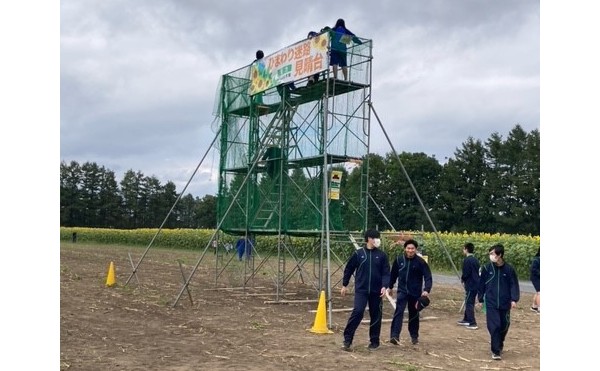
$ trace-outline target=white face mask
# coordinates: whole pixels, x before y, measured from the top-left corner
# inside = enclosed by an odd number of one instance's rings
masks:
[[[496,263],[498,261],[498,257],[494,255],[490,255],[489,257],[491,262]]]
[[[375,238],[374,240],[373,238],[373,246],[377,248],[381,245],[381,240],[379,238]]]

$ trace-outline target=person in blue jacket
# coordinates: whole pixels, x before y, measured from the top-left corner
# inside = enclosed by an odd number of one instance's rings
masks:
[[[246,260],[250,260],[253,253],[254,242],[252,236],[241,236],[238,240],[236,244],[236,251],[237,249],[238,257],[239,261],[242,261],[243,256],[246,255]]]
[[[368,347],[372,351],[380,346],[380,337],[382,313],[382,298],[385,294],[389,283],[390,275],[389,261],[386,253],[378,248],[381,243],[380,232],[370,229],[365,232],[366,247],[355,250],[349,259],[344,270],[341,292],[342,297],[346,295],[350,278],[354,273],[355,279],[355,287],[354,306],[343,333],[344,338],[343,345],[343,350],[350,351],[355,332],[363,318],[365,309],[368,303],[369,308],[370,322],[369,333],[370,343]]]
[[[464,298],[465,307],[463,319],[457,322],[459,325],[466,326],[467,329],[473,330],[477,330],[478,326],[475,317],[475,302],[479,285],[479,273],[480,265],[478,259],[473,255],[474,251],[474,245],[469,242],[464,244],[463,249],[463,253],[465,257],[463,261],[461,280],[465,290],[465,300]]]
[[[413,345],[418,344],[420,322],[419,317],[418,301],[422,297],[428,297],[432,288],[432,276],[431,271],[427,263],[422,257],[417,255],[418,242],[412,239],[410,239],[404,242],[404,253],[397,256],[392,265],[388,295],[392,290],[397,280],[398,283],[396,303],[396,307],[391,325],[391,329],[390,344],[399,345],[405,308],[408,306],[408,329],[411,339]]]
[[[240,260],[241,262],[244,255],[246,246],[246,240],[245,236],[241,236],[236,243],[236,248],[238,255],[239,262]]]
[[[338,66],[341,67],[344,80],[348,80],[347,53],[347,45],[351,42],[358,44],[362,44],[361,40],[353,33],[346,28],[344,19],[339,18],[336,22],[335,26],[330,30],[331,40],[330,63],[333,67],[333,74],[335,79],[337,79]]]
[[[481,306],[485,298],[487,327],[491,337],[492,360],[501,360],[501,356],[504,346],[505,339],[510,326],[510,311],[515,308],[520,298],[520,290],[518,277],[514,268],[504,260],[504,247],[500,244],[496,244],[489,249],[489,255],[490,263],[483,266],[480,277],[480,283],[478,291],[478,306]]]

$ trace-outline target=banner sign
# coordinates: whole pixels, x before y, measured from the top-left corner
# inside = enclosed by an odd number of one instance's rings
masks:
[[[339,200],[340,192],[340,188],[342,176],[343,173],[340,171],[332,171],[331,175],[330,190],[330,199],[335,200]]]
[[[265,57],[260,60],[254,62],[250,67],[250,79],[251,81],[249,93],[251,96],[281,84],[288,83],[315,74],[324,70],[328,67],[328,59],[329,33],[325,32],[310,39],[305,40],[283,49],[276,53]]]

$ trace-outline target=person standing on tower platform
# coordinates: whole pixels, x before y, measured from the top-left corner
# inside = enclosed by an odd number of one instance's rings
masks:
[[[316,74],[309,76],[308,79],[307,86],[309,86],[315,83],[319,80],[319,77],[320,73],[316,73]],[[307,36],[308,39],[312,39],[314,37],[318,35],[318,33],[314,31],[310,31]]]
[[[264,56],[264,52],[261,50],[257,50],[255,54],[256,59],[252,62],[257,64],[256,68],[259,74],[260,75],[266,68],[265,64],[263,60]],[[263,103],[263,92],[261,92],[254,95],[253,100],[255,104],[262,105]]]
[[[331,31],[331,40],[330,63],[333,67],[333,75],[336,80],[337,78],[338,65],[341,67],[344,80],[348,80],[347,48],[347,44],[353,42],[359,45],[362,44],[361,40],[353,33],[346,28],[344,19],[339,18]]]

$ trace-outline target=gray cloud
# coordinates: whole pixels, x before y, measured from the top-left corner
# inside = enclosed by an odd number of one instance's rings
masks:
[[[305,37],[308,30],[317,30],[341,17],[352,31],[363,37],[373,39],[373,103],[397,151],[423,152],[442,161],[470,136],[486,140],[494,131],[504,135],[517,123],[529,131],[540,127],[540,10],[539,1],[520,0],[496,2],[468,1],[347,1],[332,12],[332,5],[314,1],[295,3],[276,1],[164,1],[64,0],[61,4],[61,134],[61,161],[92,161],[115,171],[118,177],[129,168],[158,178],[163,182],[174,181],[181,192],[214,137],[213,108],[220,76],[244,66],[252,60],[257,48],[270,54]],[[196,196],[216,193],[217,154],[211,151],[187,190]],[[373,150],[383,155],[391,150],[373,119]]]

